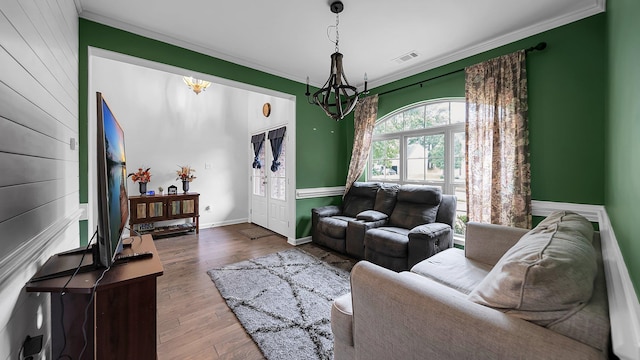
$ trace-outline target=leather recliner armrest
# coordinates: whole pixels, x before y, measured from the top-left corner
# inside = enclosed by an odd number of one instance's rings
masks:
[[[312,209],[312,214],[314,214],[320,217],[334,216],[337,215],[341,214],[341,209],[339,206],[333,205],[329,205],[325,206],[319,207]]]
[[[365,256],[364,239],[367,231],[374,228],[385,226],[388,222],[386,215],[382,213],[379,213],[385,215],[385,218],[375,221],[366,221],[362,220],[350,221],[347,226],[346,241],[346,252],[350,255],[363,260]]]
[[[435,254],[443,249],[453,247],[453,235],[451,227],[447,224],[441,223],[430,223],[417,226],[408,233],[408,267],[410,268],[419,262]]]

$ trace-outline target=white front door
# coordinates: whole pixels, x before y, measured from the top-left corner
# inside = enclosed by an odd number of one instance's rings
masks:
[[[277,171],[273,172],[271,168],[273,160],[272,150],[270,141],[267,137],[268,132],[265,132],[265,141],[258,156],[261,165],[261,169],[253,168],[252,173],[251,222],[283,235],[287,236],[289,232],[288,208],[287,199],[287,164],[286,157],[289,134],[285,134],[280,154],[278,160],[280,164]]]
[[[266,140],[258,155],[258,160],[260,164],[260,168],[253,168],[251,181],[252,185],[251,206],[251,222],[263,227],[268,228],[267,203],[267,173],[268,168],[266,164],[265,150],[266,144]]]
[[[283,235],[287,236],[289,223],[288,221],[287,190],[287,163],[286,159],[288,134],[285,134],[280,154],[278,160],[280,164],[277,171],[273,172],[271,169],[271,162],[273,158],[271,150],[271,145],[269,141],[268,146],[268,153],[267,158],[271,160],[268,164],[267,176],[269,185],[268,192],[268,228],[273,231]]]

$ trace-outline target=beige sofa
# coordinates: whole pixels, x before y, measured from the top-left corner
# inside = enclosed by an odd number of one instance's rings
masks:
[[[335,360],[354,359],[586,359],[607,359],[610,347],[610,330],[606,289],[598,234],[584,218],[568,211],[551,215],[532,231],[494,225],[468,223],[465,249],[449,249],[419,263],[408,272],[397,273],[365,261],[357,263],[351,274],[351,293],[334,300],[331,312],[331,324],[334,337],[334,356]]]

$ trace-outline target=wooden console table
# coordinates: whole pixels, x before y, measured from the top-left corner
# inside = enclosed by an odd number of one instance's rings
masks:
[[[114,265],[107,271],[97,287],[92,301],[92,287],[105,269],[78,274],[71,280],[62,293],[65,283],[69,280],[69,276],[27,283],[26,292],[51,292],[51,317],[52,355],[56,359],[64,346],[64,354],[78,360],[84,344],[83,327],[86,331],[86,348],[81,359],[157,359],[157,320],[156,316],[157,296],[157,277],[163,275],[163,267],[152,239],[150,235],[125,239],[133,245],[124,249],[123,254],[149,252],[153,254],[152,258],[138,259],[125,263]],[[53,255],[33,278],[76,267],[81,259],[81,253],[72,255]],[[85,257],[84,263],[91,263],[91,254]],[[85,309],[88,309],[86,319],[86,327],[82,326],[85,319]],[[63,323],[60,316],[64,316]]]
[[[129,196],[130,219],[129,222],[131,229],[136,224],[140,224],[151,223],[161,221],[191,218],[193,222],[190,224],[171,225],[154,228],[147,231],[143,230],[138,232],[146,234],[161,235],[195,230],[199,234],[199,193],[185,193],[187,194],[163,195],[155,195]]]

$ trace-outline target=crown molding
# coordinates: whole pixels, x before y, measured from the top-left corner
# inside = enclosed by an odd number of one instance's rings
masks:
[[[372,89],[396,81],[464,59],[523,39],[591,16],[605,11],[605,4],[606,0],[597,0],[593,6],[576,11],[572,13],[530,26],[467,48],[463,49],[435,59],[434,60],[411,67],[393,74],[369,81],[369,88]]]
[[[458,61],[469,57],[552,29],[605,11],[606,5],[606,0],[596,0],[592,6],[578,10],[572,13],[542,22],[484,42],[453,52],[430,61],[413,66],[383,77],[369,81],[369,88],[371,89]],[[292,74],[274,69],[252,61],[230,55],[222,51],[212,49],[187,41],[158,33],[154,31],[87,11],[82,9],[81,0],[74,0],[80,17],[89,20],[142,36],[220,59],[300,83],[306,83],[306,78],[298,77]],[[322,84],[313,82],[309,85],[321,88]]]
[[[270,74],[301,83],[306,83],[306,79],[296,77],[291,74],[279,71],[245,59],[233,56],[223,52],[204,47],[200,45],[153,31],[124,22],[107,17],[88,11],[82,11],[78,17],[138,35],[179,47],[216,58]]]

